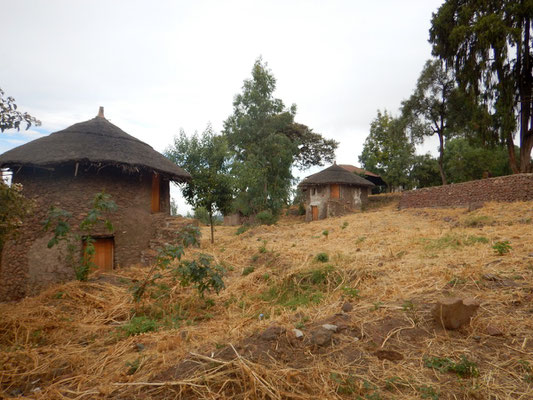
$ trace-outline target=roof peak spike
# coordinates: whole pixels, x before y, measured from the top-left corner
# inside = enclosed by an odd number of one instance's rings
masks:
[[[99,109],[97,116],[98,117],[100,118],[104,118],[105,120],[104,111],[104,107],[102,106],[100,106]]]

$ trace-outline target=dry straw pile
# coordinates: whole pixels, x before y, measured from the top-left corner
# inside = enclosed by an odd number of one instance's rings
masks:
[[[414,209],[399,211],[391,204],[362,213],[307,224],[297,217],[286,217],[275,226],[258,226],[236,235],[236,227],[217,227],[216,242],[213,246],[206,240],[198,251],[209,253],[228,268],[225,291],[202,300],[193,289],[184,289],[167,280],[156,289],[148,300],[135,305],[128,289],[132,282],[143,277],[147,268],[135,267],[92,279],[89,283],[69,282],[15,304],[0,304],[0,396],[55,399],[129,398],[290,399],[341,398],[382,399],[533,399],[533,307],[532,303],[533,253],[533,202],[505,204],[493,203],[468,213],[465,209]],[[469,324],[455,331],[444,330],[431,318],[431,308],[437,299],[448,296],[474,297],[482,304]],[[335,333],[320,327],[325,323],[337,326]],[[303,333],[303,338],[295,337],[295,327]]]

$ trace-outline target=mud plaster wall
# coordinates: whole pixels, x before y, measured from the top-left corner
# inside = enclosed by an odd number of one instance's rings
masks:
[[[473,204],[494,201],[510,202],[515,201],[526,201],[533,200],[533,174],[518,174],[508,176],[485,179],[462,183],[421,189],[403,192],[398,208],[437,207],[465,207]]]
[[[326,185],[319,185],[306,188],[306,222],[312,221],[312,206],[318,206],[318,219],[322,219],[336,216],[340,216],[353,211],[361,210],[362,206],[368,201],[368,189],[365,187],[357,187],[345,185],[340,185],[340,194],[339,199],[330,199],[330,184]]]
[[[79,168],[78,175],[74,177],[74,165],[50,171],[41,169],[25,168],[15,172],[13,182],[23,184],[23,194],[34,201],[33,212],[24,222],[16,237],[5,244],[0,265],[0,301],[18,299],[52,283],[73,279],[74,275],[71,267],[65,262],[66,246],[62,245],[50,249],[46,246],[52,234],[43,232],[42,223],[46,218],[50,206],[54,205],[72,213],[71,224],[73,228],[77,227],[90,208],[90,204],[96,193],[104,191],[111,195],[119,209],[109,216],[115,230],[111,235],[107,230],[100,228],[94,231],[93,235],[114,236],[115,245],[114,260],[115,267],[140,263],[141,252],[147,248],[156,228],[154,221],[160,214],[151,214],[151,173],[126,174],[117,169],[109,167],[101,170]],[[162,181],[161,194],[161,207],[163,212],[168,214],[168,181]]]

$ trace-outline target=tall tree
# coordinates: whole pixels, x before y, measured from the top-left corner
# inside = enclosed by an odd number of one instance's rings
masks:
[[[407,137],[404,120],[400,118],[393,118],[386,110],[382,113],[379,109],[376,118],[372,121],[369,135],[366,139],[359,160],[363,168],[367,170],[378,172],[387,183],[391,191],[395,188],[404,188],[410,186],[409,172],[414,154],[414,146]]]
[[[464,106],[463,98],[456,89],[455,78],[452,72],[444,67],[440,60],[428,60],[425,65],[419,77],[414,91],[410,98],[402,103],[402,114],[411,130],[411,137],[418,142],[423,142],[424,138],[436,134],[439,140],[439,154],[438,163],[442,184],[446,186],[447,182],[443,164],[446,140],[452,137],[458,133],[458,126],[465,125],[469,118],[465,113],[470,109]]]
[[[322,165],[324,161],[332,161],[337,143],[331,140],[327,140],[304,125],[295,123],[296,105],[286,108],[282,100],[274,97],[276,79],[260,58],[254,64],[251,78],[244,81],[242,92],[234,97],[233,112],[224,123],[223,135],[227,138],[232,154],[232,172],[236,179],[237,194],[234,205],[236,209],[246,215],[254,214],[268,208],[276,215],[289,200],[291,184],[293,180],[291,170],[294,164],[303,169],[313,165]]]
[[[174,140],[174,145],[166,150],[165,155],[171,160],[188,171],[192,177],[191,181],[184,184],[182,191],[185,200],[195,208],[204,207],[207,211],[211,229],[211,242],[214,243],[214,225],[213,216],[216,211],[227,213],[230,209],[233,197],[232,180],[229,171],[228,161],[229,157],[228,148],[225,138],[214,134],[209,125],[200,137],[196,132],[190,139],[183,130]]]
[[[26,112],[18,111],[18,108],[14,98],[9,96],[5,97],[5,93],[0,87],[0,131],[3,132],[8,129],[15,129],[20,130],[21,123],[25,123],[28,130],[31,125],[41,126],[41,122]]]
[[[439,57],[454,69],[460,87],[466,92],[476,97],[481,96],[491,107],[496,125],[507,146],[510,165],[514,172],[532,172],[531,153],[533,146],[533,112],[532,93],[533,89],[532,32],[533,3],[529,0],[446,0],[433,16],[430,32],[430,41],[433,45],[433,54]],[[514,135],[519,120],[520,144],[520,165],[515,155]]]

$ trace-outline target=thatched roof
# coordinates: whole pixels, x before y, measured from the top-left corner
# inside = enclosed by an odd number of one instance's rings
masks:
[[[352,165],[342,164],[339,165],[339,166],[349,171],[349,172],[364,176],[364,178],[370,181],[376,185],[377,186],[386,186],[386,182],[382,179],[380,175],[374,173],[361,168],[356,167]]]
[[[56,165],[78,162],[84,164],[117,165],[129,170],[142,169],[148,169],[162,174],[175,181],[185,181],[190,179],[190,174],[170,161],[147,144],[126,133],[103,117],[103,108],[101,108],[98,116],[90,120],[75,124],[63,130],[51,134],[10,150],[0,156],[0,168],[6,167],[10,168],[22,166],[52,167]]]
[[[375,186],[373,183],[359,176],[354,174],[335,164],[315,174],[306,177],[299,185],[301,187],[329,184],[340,184],[354,186],[372,187]]]

